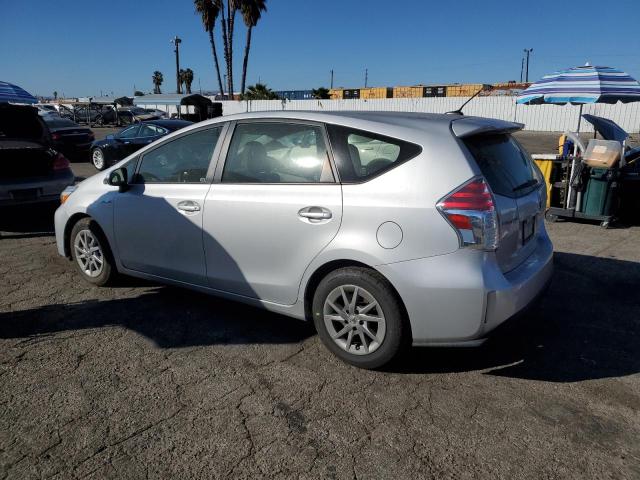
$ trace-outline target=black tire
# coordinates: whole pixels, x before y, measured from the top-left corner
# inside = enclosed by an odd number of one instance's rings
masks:
[[[548,222],[553,223],[557,222],[558,220],[558,216],[549,212],[546,212],[545,214],[545,218]]]
[[[392,361],[403,349],[409,340],[410,330],[400,301],[389,282],[379,273],[371,269],[356,267],[348,267],[336,270],[328,274],[320,283],[314,293],[312,311],[315,326],[321,340],[329,350],[342,360],[357,367],[368,369],[376,369]],[[383,314],[386,327],[384,337],[375,350],[370,353],[358,354],[348,352],[334,341],[325,324],[325,302],[331,293],[343,285],[348,289],[356,286],[363,289],[373,296]],[[335,324],[347,328],[347,322],[339,319]],[[358,323],[356,314],[354,322]],[[355,347],[359,350],[357,343]],[[357,342],[362,343],[358,338]]]
[[[93,149],[92,148],[91,153],[90,160],[94,167],[99,171],[105,170],[109,166],[104,152],[101,148],[97,147]],[[101,159],[101,164],[99,160],[99,159]]]
[[[113,281],[117,275],[117,271],[108,242],[104,234],[96,222],[88,216],[79,220],[73,227],[70,236],[69,243],[69,247],[74,265],[84,279],[88,282],[98,286],[103,286],[107,285]],[[101,252],[102,264],[99,274],[93,275],[88,274],[81,266],[77,256],[78,254],[75,247],[77,237],[87,231],[90,232],[91,236],[96,240]]]

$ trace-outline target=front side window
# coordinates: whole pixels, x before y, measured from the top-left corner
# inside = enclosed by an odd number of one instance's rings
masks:
[[[333,182],[334,180],[321,127],[304,124],[268,122],[270,123],[252,123],[240,124],[236,126],[230,146],[222,177],[223,183],[318,183]]]
[[[370,132],[357,130],[342,126],[328,125],[328,130],[341,181],[345,183],[355,183],[368,180],[420,154],[421,147],[411,143]]]
[[[122,131],[118,134],[118,138],[136,138],[140,127],[139,125],[135,125],[128,128]]]
[[[179,137],[161,145],[145,154],[142,158],[138,173],[138,180],[146,183],[206,183],[206,176],[213,153],[223,127],[217,127],[199,131]]]
[[[149,137],[160,136],[168,132],[163,128],[155,125],[149,124],[142,124],[140,128],[139,137]]]

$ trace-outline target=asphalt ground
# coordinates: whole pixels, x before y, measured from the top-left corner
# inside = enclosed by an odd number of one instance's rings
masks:
[[[639,479],[640,471],[640,226],[604,230],[595,225],[564,222],[547,225],[555,246],[555,277],[546,295],[523,316],[500,329],[484,346],[474,349],[413,349],[384,372],[363,371],[341,363],[322,346],[312,327],[302,322],[193,292],[126,278],[113,288],[97,288],[81,281],[71,262],[58,256],[51,230],[51,212],[31,208],[16,218],[0,218],[0,479],[69,478],[119,479],[162,478],[370,478]]]

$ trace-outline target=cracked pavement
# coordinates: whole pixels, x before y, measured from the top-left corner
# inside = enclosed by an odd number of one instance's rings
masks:
[[[414,349],[384,372],[362,371],[339,362],[323,347],[311,327],[301,322],[193,292],[129,279],[112,288],[97,288],[82,282],[69,261],[57,256],[54,238],[46,232],[48,217],[1,234],[0,251],[0,479],[138,478],[506,478],[613,478],[640,478],[640,305],[640,227],[604,231],[593,225],[559,223],[548,226],[556,248],[556,276],[547,295],[525,316],[502,329],[479,349]]]

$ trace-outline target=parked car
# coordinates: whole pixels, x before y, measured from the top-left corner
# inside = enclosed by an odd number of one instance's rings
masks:
[[[82,278],[103,286],[120,273],[169,283],[232,299],[313,322],[325,346],[344,361],[365,368],[377,368],[394,358],[405,345],[472,346],[482,343],[490,331],[524,309],[542,292],[552,276],[552,247],[543,219],[546,194],[541,173],[511,133],[523,125],[502,121],[456,115],[356,112],[284,112],[250,113],[218,118],[180,130],[145,148],[64,193],[69,197],[54,215],[58,253],[72,259]],[[374,143],[378,157],[363,161],[358,146]]]
[[[49,132],[42,118],[37,114],[39,109],[29,106],[0,103],[0,206],[4,207],[43,202],[58,202],[60,194],[66,187],[74,183],[74,176],[64,155],[54,150]]]
[[[144,111],[148,114],[152,115],[156,118],[158,119],[169,118],[169,116],[167,112],[163,110],[149,108],[145,108]]]
[[[180,120],[154,120],[135,124],[128,127],[113,135],[109,135],[103,140],[94,141],[91,147],[91,160],[96,169],[103,170],[118,161],[143,147],[168,134],[192,124],[192,122]]]
[[[50,133],[53,148],[64,155],[69,159],[86,161],[89,157],[90,148],[95,138],[93,131],[90,129],[79,125],[70,120],[53,115],[47,115],[42,117]]]

